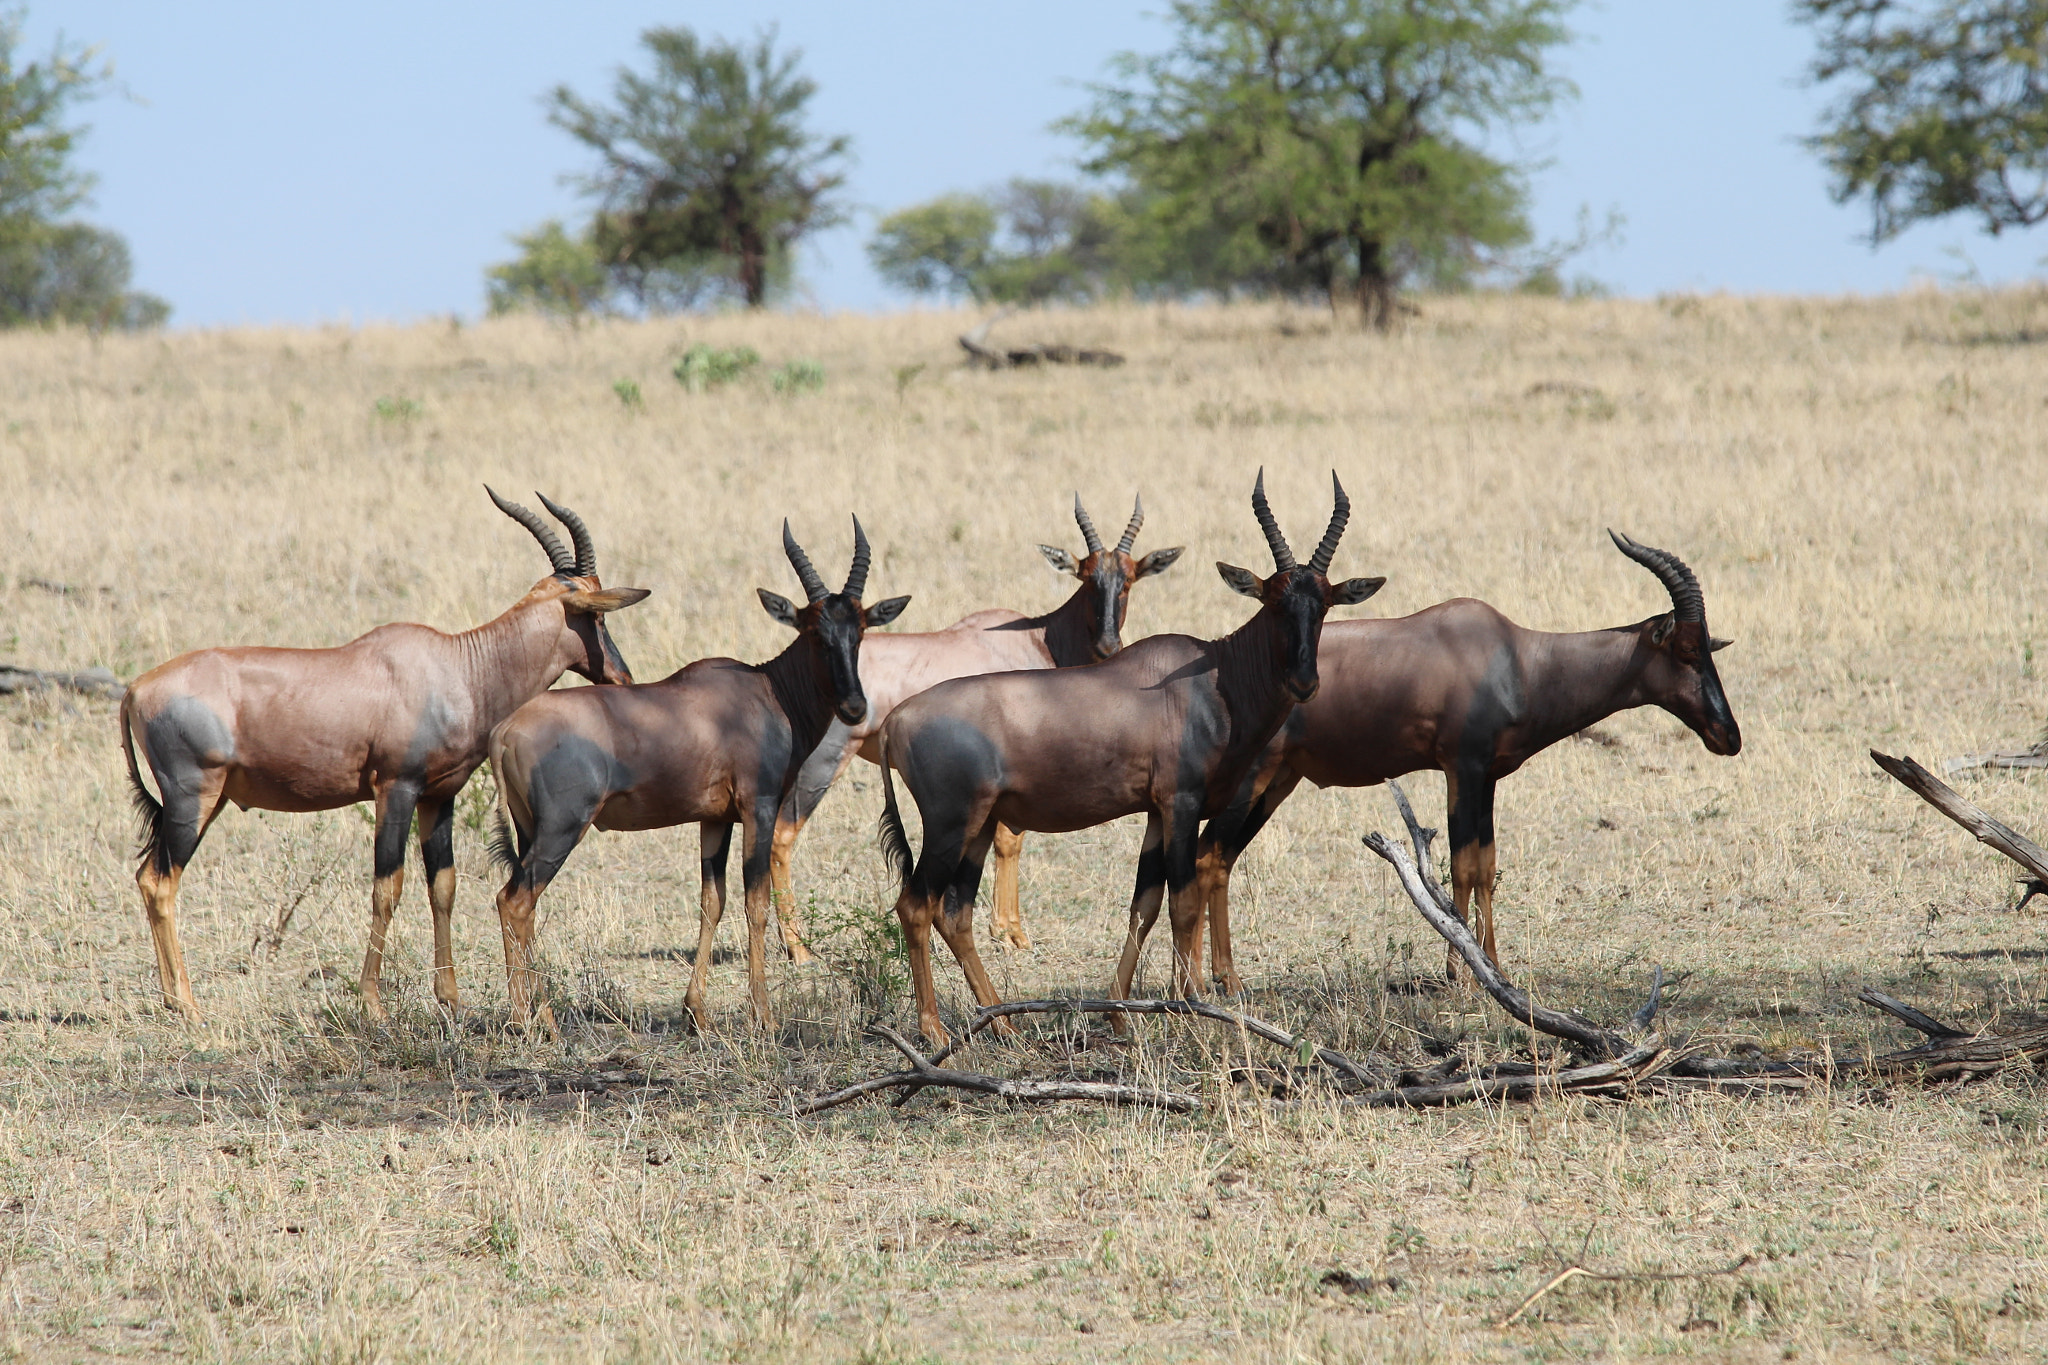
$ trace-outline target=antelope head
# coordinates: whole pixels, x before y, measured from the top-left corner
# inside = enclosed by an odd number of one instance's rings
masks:
[[[763,606],[771,616],[813,641],[820,652],[836,715],[845,725],[858,725],[866,718],[868,709],[858,670],[859,641],[867,628],[884,626],[896,619],[911,599],[901,595],[864,608],[861,600],[870,566],[870,547],[857,517],[853,518],[855,546],[849,575],[841,592],[831,593],[784,520],[783,547],[807,595],[807,604],[800,609],[783,596],[764,589],[756,589]]]
[[[1619,551],[1655,574],[1670,595],[1674,610],[1637,626],[1647,656],[1639,684],[1648,702],[1664,708],[1694,731],[1709,751],[1720,756],[1735,756],[1741,749],[1741,732],[1727,701],[1712,655],[1733,642],[1713,637],[1706,626],[1702,589],[1690,568],[1670,552],[1642,545],[1610,529],[1609,534]]]
[[[1299,566],[1265,498],[1261,468],[1252,496],[1252,505],[1275,563],[1275,573],[1263,579],[1246,569],[1218,561],[1217,567],[1228,587],[1261,603],[1262,613],[1271,613],[1277,624],[1284,685],[1295,702],[1305,704],[1315,696],[1319,686],[1317,663],[1321,625],[1330,606],[1360,604],[1384,586],[1385,577],[1353,578],[1333,585],[1326,575],[1350,514],[1349,500],[1333,471],[1334,505],[1332,518],[1308,565]]]
[[[565,549],[551,527],[534,511],[501,497],[486,485],[486,490],[497,508],[531,532],[549,558],[552,573],[533,587],[528,599],[560,603],[563,616],[559,656],[567,667],[595,684],[631,684],[632,675],[606,628],[604,614],[636,604],[650,595],[646,588],[603,588],[598,578],[594,542],[584,521],[574,512],[537,493],[542,504],[569,530],[574,552]]]
[[[1088,592],[1091,651],[1097,661],[1111,657],[1121,648],[1121,632],[1127,612],[1129,588],[1139,580],[1164,571],[1176,562],[1186,547],[1178,546],[1154,551],[1140,559],[1133,559],[1132,548],[1143,521],[1142,498],[1134,500],[1133,514],[1115,549],[1106,549],[1077,491],[1073,511],[1086,545],[1086,555],[1078,561],[1065,549],[1042,544],[1038,547],[1052,567],[1079,579]]]

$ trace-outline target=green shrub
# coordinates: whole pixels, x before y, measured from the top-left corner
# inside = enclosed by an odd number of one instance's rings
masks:
[[[760,355],[750,347],[716,348],[706,343],[699,343],[690,347],[676,363],[673,372],[676,379],[686,390],[695,393],[719,386],[741,377],[759,363]]]
[[[771,377],[774,390],[779,393],[796,393],[821,389],[826,381],[823,366],[812,360],[799,359],[790,361],[775,371]]]
[[[629,378],[621,378],[614,381],[612,389],[622,405],[629,409],[639,409],[643,404],[643,396],[637,381]]]

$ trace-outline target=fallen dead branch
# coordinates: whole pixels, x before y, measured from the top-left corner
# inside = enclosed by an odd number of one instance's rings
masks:
[[[119,700],[125,695],[127,689],[110,670],[98,667],[75,672],[46,671],[0,664],[0,696],[21,692],[61,690],[92,697]]]
[[[1989,768],[1995,769],[2019,770],[2048,768],[2048,738],[2026,749],[2015,751],[2000,751],[1961,756],[1947,760],[1943,765],[1944,775]]]
[[[1886,772],[1981,841],[2000,852],[2027,870],[2035,880],[2048,882],[2048,852],[1965,799],[1909,756],[1894,758],[1872,749],[1869,756]]]
[[[1179,1113],[1191,1113],[1200,1107],[1200,1100],[1194,1095],[1105,1082],[1010,1080],[977,1073],[940,1068],[892,1028],[874,1023],[865,1031],[892,1044],[911,1064],[912,1069],[874,1078],[796,1107],[797,1116],[812,1115],[872,1092],[897,1087],[915,1087],[916,1091],[931,1086],[969,1090],[1020,1102],[1087,1100],[1122,1106],[1153,1107]]]
[[[996,348],[988,344],[988,335],[993,326],[1016,310],[1007,307],[958,339],[971,364],[994,370],[1056,364],[1114,367],[1125,363],[1125,357],[1113,351],[1076,347],[1061,343],[1038,343],[1014,348]]]

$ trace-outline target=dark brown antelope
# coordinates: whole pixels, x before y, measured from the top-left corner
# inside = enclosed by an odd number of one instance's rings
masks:
[[[1261,473],[1252,501],[1277,569],[1268,579],[1222,562],[1217,567],[1230,588],[1260,601],[1258,613],[1220,641],[1165,634],[1138,641],[1092,667],[966,677],[941,684],[903,702],[884,727],[882,843],[902,879],[897,909],[906,937],[921,1030],[934,1043],[944,1039],[931,972],[929,936],[936,923],[982,1006],[998,1001],[975,947],[970,921],[982,868],[999,823],[1020,831],[1071,832],[1141,812],[1149,816],[1113,994],[1127,996],[1146,934],[1170,890],[1176,984],[1192,994],[1201,906],[1196,875],[1196,845],[1201,819],[1220,813],[1292,707],[1316,695],[1318,640],[1328,607],[1365,601],[1385,580],[1356,578],[1333,586],[1326,575],[1350,511],[1340,483],[1329,527],[1307,566],[1298,566],[1266,502]],[[924,822],[924,848],[914,864],[895,798],[892,770],[901,773]]]
[[[1321,787],[1375,785],[1417,770],[1438,769],[1445,774],[1455,909],[1462,919],[1476,894],[1479,939],[1497,962],[1493,907],[1495,862],[1494,786],[1542,750],[1618,711],[1648,705],[1664,708],[1696,733],[1711,754],[1739,754],[1742,741],[1711,656],[1730,642],[1709,635],[1698,578],[1678,557],[1609,531],[1618,550],[1656,575],[1670,595],[1673,610],[1627,626],[1559,635],[1521,628],[1484,602],[1458,598],[1400,619],[1333,622],[1322,636],[1323,686],[1312,703],[1296,708],[1268,747],[1239,800],[1204,832],[1200,860],[1215,979],[1231,994],[1242,989],[1231,952],[1227,889],[1234,862],[1303,778]]]
[[[538,514],[489,492],[495,505],[534,535],[550,558],[551,572],[500,617],[454,636],[420,624],[388,624],[340,647],[321,649],[238,647],[205,649],[180,656],[135,680],[121,706],[122,737],[135,803],[146,827],[137,877],[155,947],[163,997],[169,1006],[198,1017],[176,929],[178,883],[210,824],[230,800],[241,807],[309,813],[375,801],[372,915],[360,989],[365,1012],[381,1019],[380,975],[388,925],[402,890],[406,833],[415,816],[434,922],[434,990],[437,1001],[451,1013],[458,1005],[451,944],[453,800],[483,757],[491,728],[570,669],[597,683],[630,684],[630,674],[611,639],[603,616],[644,599],[644,588],[604,589],[598,579],[593,541],[580,516],[541,497],[572,535],[573,556]],[[138,772],[140,748],[160,795],[151,795]]]
[[[805,763],[777,815],[771,865],[778,917],[786,949],[794,961],[808,960],[791,890],[790,857],[804,825],[856,754],[879,763],[881,726],[901,701],[947,679],[988,673],[1078,666],[1103,660],[1118,652],[1132,584],[1170,568],[1185,550],[1177,545],[1134,559],[1131,552],[1144,518],[1140,499],[1117,545],[1106,549],[1077,492],[1073,511],[1087,550],[1078,562],[1067,550],[1046,544],[1038,547],[1050,565],[1080,580],[1075,592],[1055,610],[1033,618],[1002,608],[977,611],[939,632],[877,635],[863,642],[859,670],[868,708],[864,720],[851,725],[835,718]],[[994,842],[993,931],[1016,948],[1029,947],[1019,908],[1018,863],[1022,835],[1000,826]]]
[[[770,894],[769,857],[775,813],[832,717],[857,726],[867,711],[858,664],[864,631],[895,619],[911,599],[899,596],[864,608],[861,599],[871,563],[868,543],[856,517],[852,567],[841,593],[831,593],[784,522],[783,545],[809,600],[801,610],[779,594],[757,590],[767,613],[798,632],[783,653],[759,666],[720,657],[696,661],[656,684],[549,693],[520,708],[490,736],[490,757],[511,831],[508,880],[497,898],[513,1019],[530,1018],[537,982],[533,951],[535,904],[588,830],[646,830],[699,822],[702,887],[699,943],[686,1000],[700,1031],[710,1024],[703,1000],[714,934],[723,911],[731,825],[741,823],[750,988],[755,1018],[764,1028],[771,1023],[763,952]],[[552,1030],[552,1012],[542,1006],[541,1022]]]

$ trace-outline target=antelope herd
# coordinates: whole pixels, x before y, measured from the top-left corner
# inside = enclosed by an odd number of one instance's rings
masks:
[[[849,576],[833,593],[784,522],[782,543],[806,602],[759,590],[761,605],[796,638],[765,664],[704,658],[655,683],[635,685],[605,618],[647,597],[647,589],[602,587],[591,533],[576,512],[540,497],[571,537],[570,551],[537,513],[485,491],[549,556],[550,572],[498,618],[461,634],[391,623],[334,649],[220,648],[189,652],[139,677],[121,704],[122,746],[144,833],[137,874],[166,1006],[199,1017],[176,931],[179,879],[224,804],[309,812],[374,801],[373,892],[361,992],[366,1015],[381,1019],[380,973],[389,923],[402,891],[407,830],[416,823],[434,922],[434,999],[451,1017],[459,1008],[452,952],[454,798],[487,756],[501,795],[499,853],[508,877],[497,897],[512,1020],[553,1026],[535,968],[535,905],[586,832],[700,824],[701,929],[686,1000],[700,1030],[714,933],[723,912],[732,826],[739,823],[752,1017],[770,1025],[764,945],[772,905],[790,958],[807,958],[789,867],[800,830],[856,753],[882,767],[881,847],[893,870],[921,1032],[944,1041],[929,952],[935,926],[981,1005],[999,1003],[971,931],[984,864],[995,855],[995,932],[1025,948],[1016,865],[1022,834],[1074,832],[1142,812],[1147,819],[1112,995],[1127,998],[1148,931],[1167,907],[1176,990],[1196,993],[1206,925],[1214,984],[1236,994],[1227,894],[1235,862],[1296,785],[1368,786],[1427,767],[1445,773],[1455,904],[1461,919],[1476,897],[1479,938],[1493,956],[1494,785],[1540,751],[1620,710],[1654,704],[1679,718],[1716,755],[1738,754],[1742,739],[1716,672],[1699,581],[1678,557],[1611,532],[1617,550],[1658,577],[1672,608],[1634,624],[1568,635],[1525,630],[1485,603],[1459,598],[1395,620],[1324,621],[1330,608],[1365,602],[1386,580],[1328,577],[1351,510],[1340,481],[1328,527],[1306,564],[1298,563],[1267,502],[1261,470],[1250,500],[1275,566],[1270,576],[1218,562],[1225,584],[1258,603],[1249,620],[1219,640],[1164,634],[1122,643],[1131,588],[1177,562],[1182,546],[1134,557],[1143,505],[1108,548],[1076,495],[1085,556],[1042,544],[1045,559],[1080,582],[1070,599],[1041,617],[986,609],[929,634],[875,634],[905,610],[907,595],[864,603],[872,551],[857,517]],[[896,797],[899,776],[921,815],[923,848],[914,855]],[[549,691],[571,669],[598,686]]]

